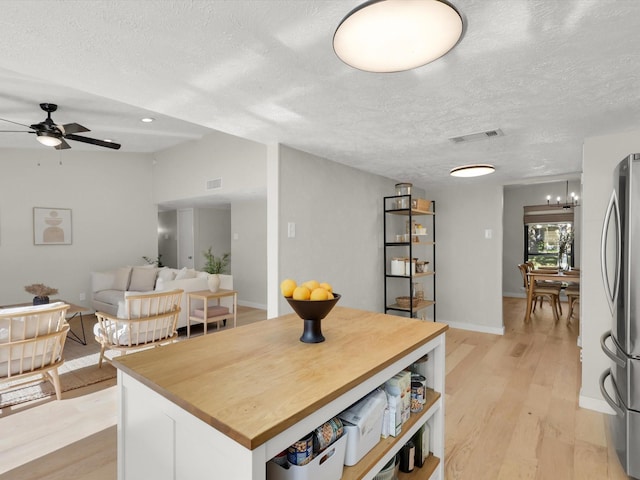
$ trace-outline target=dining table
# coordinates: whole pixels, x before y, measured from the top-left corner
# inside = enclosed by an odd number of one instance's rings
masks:
[[[527,273],[528,279],[527,306],[525,316],[525,322],[529,322],[531,314],[533,299],[533,294],[536,281],[548,281],[561,282],[564,284],[575,284],[580,285],[580,270],[570,270],[564,271],[540,269],[534,269]]]

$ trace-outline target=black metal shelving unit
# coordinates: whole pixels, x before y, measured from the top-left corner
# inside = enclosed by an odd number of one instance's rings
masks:
[[[436,321],[436,242],[435,202],[432,200],[430,210],[420,210],[412,206],[417,197],[410,195],[397,195],[384,197],[383,202],[384,275],[384,309],[385,313],[407,314],[411,317],[417,317],[419,312],[425,309],[432,309],[432,315],[430,320]],[[428,272],[414,273],[410,267],[408,274],[400,275],[391,273],[391,259],[398,255],[391,255],[392,252],[405,252],[410,260],[414,258],[414,254],[424,253],[429,262]],[[406,292],[408,297],[413,297],[413,285],[417,280],[423,283],[425,298],[415,305],[411,301],[408,307],[404,307],[397,304],[395,298],[389,298],[390,282],[403,282],[407,282]],[[431,241],[414,241],[415,238],[422,236],[412,233],[413,222],[417,217],[431,220],[430,225],[426,225],[427,235],[431,235]],[[405,235],[406,229],[401,234],[397,231],[390,232],[391,215],[395,218],[396,231],[398,227],[398,217],[405,218],[409,226],[408,241],[396,241],[396,235]],[[431,288],[424,288],[425,282]]]

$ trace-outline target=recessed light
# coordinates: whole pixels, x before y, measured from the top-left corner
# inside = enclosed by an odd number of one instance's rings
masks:
[[[151,117],[145,117],[140,120],[145,123],[150,123],[154,121],[155,121],[155,119]]]
[[[471,165],[460,166],[455,168],[450,171],[450,176],[461,177],[474,177],[481,176],[493,173],[495,171],[495,167],[491,165],[487,164],[475,164]]]

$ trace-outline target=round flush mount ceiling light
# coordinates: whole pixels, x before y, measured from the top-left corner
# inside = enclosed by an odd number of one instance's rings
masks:
[[[371,0],[357,7],[348,14],[339,25],[334,35],[333,45],[336,55],[345,63],[359,70],[379,73],[400,72],[422,66],[443,56],[457,44],[463,33],[463,21],[461,16],[453,6],[444,0]]]
[[[481,176],[493,173],[495,171],[495,167],[493,165],[485,164],[476,164],[470,165],[460,166],[455,168],[450,171],[450,176],[461,177],[474,177]]]

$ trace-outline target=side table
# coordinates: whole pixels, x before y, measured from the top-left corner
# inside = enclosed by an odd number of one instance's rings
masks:
[[[207,330],[207,322],[216,322],[219,329],[219,322],[223,320],[233,319],[235,329],[237,318],[236,314],[237,310],[237,291],[233,290],[219,289],[216,293],[209,290],[196,291],[192,292],[187,292],[187,338],[190,338],[190,327],[191,321],[200,322],[204,323],[204,333],[206,336]],[[220,304],[220,299],[225,297],[233,297],[233,307],[232,311],[224,314],[209,317],[207,313],[209,300],[216,299],[218,307]],[[192,300],[203,300],[203,318],[193,315],[192,306]]]

